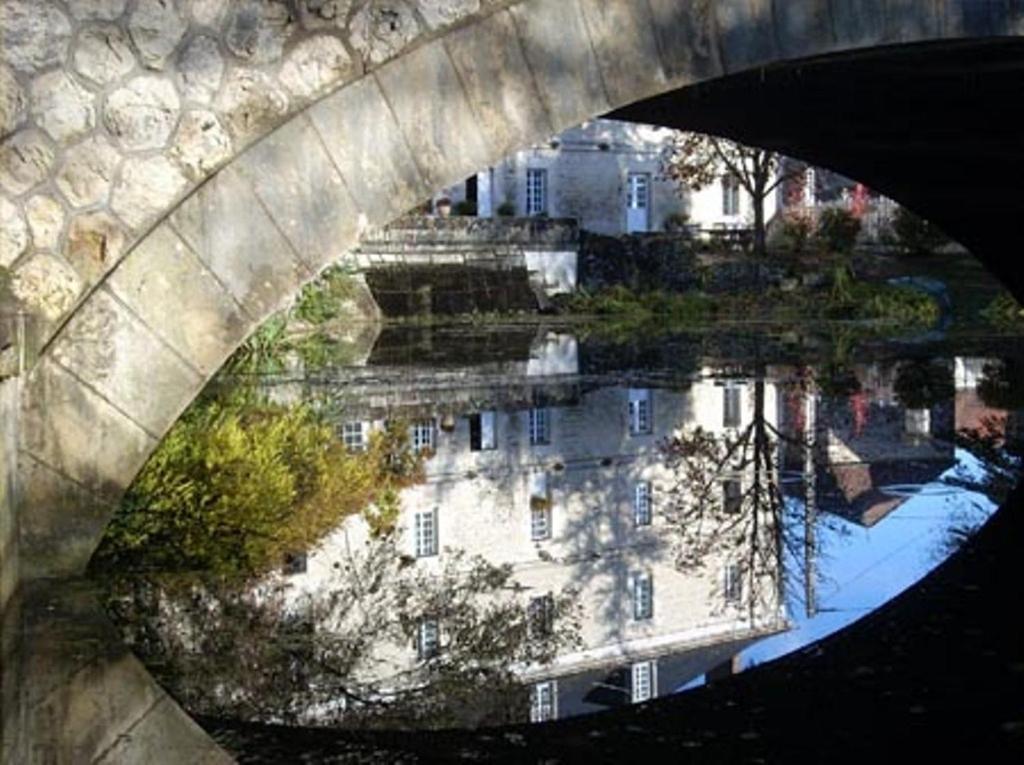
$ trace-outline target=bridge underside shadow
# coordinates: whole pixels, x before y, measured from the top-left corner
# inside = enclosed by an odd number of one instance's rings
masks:
[[[1024,98],[1024,42],[1017,37],[875,49],[765,67],[678,90],[616,110],[610,117],[719,135],[786,154],[839,172],[879,190],[939,225],[948,234],[965,245],[1020,297],[1024,292],[1024,271],[1018,266],[1019,224],[1024,207],[1019,185],[1024,173],[1024,146],[1019,119]]]

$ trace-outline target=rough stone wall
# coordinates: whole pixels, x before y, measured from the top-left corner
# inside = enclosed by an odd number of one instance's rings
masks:
[[[487,0],[66,0],[5,0],[0,6],[0,267],[11,272],[11,290],[22,303],[52,325],[60,320],[147,230],[181,198],[250,143],[329,90],[358,77],[433,33],[495,4]]]

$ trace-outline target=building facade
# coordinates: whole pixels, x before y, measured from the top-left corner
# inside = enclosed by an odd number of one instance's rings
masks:
[[[662,159],[675,134],[670,129],[597,118],[565,131],[548,142],[514,153],[497,165],[484,170],[443,194],[457,204],[467,200],[481,218],[501,215],[575,218],[583,230],[604,235],[664,231],[684,221],[698,229],[743,228],[753,224],[752,197],[734,180],[725,175],[700,191],[682,191],[662,174]],[[774,198],[767,204],[769,218],[777,205]]]

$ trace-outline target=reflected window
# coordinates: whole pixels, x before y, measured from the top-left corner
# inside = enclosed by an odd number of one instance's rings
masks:
[[[366,432],[365,423],[357,421],[343,423],[341,429],[341,435],[342,441],[349,451],[363,451],[366,447]]]
[[[630,389],[628,393],[629,399],[629,429],[631,435],[651,434],[653,427],[652,397],[650,389]]]
[[[293,575],[307,572],[307,556],[306,552],[293,552],[285,555],[284,563],[282,569],[283,574],[288,575]]]
[[[651,525],[652,519],[652,510],[651,487],[650,482],[643,481],[636,484],[634,490],[634,498],[633,509],[634,525],[638,527]]]
[[[427,450],[433,450],[435,446],[435,422],[433,419],[417,421],[411,425],[411,444],[414,451],[419,452]]]
[[[416,643],[417,655],[420,660],[427,660],[437,655],[439,651],[439,626],[437,621],[428,619],[421,622],[418,626]]]
[[[644,572],[634,573],[632,578],[633,616],[635,620],[647,620],[653,618],[653,584],[651,574]]]
[[[723,589],[725,602],[729,605],[738,605],[742,599],[742,581],[739,564],[732,563],[725,566],[723,574]]]
[[[547,483],[547,474],[538,470],[530,474],[531,539],[535,541],[549,539],[551,535],[551,505]]]
[[[437,555],[438,545],[437,509],[425,512],[415,513],[415,547],[416,557],[428,557]]]
[[[531,598],[528,607],[528,624],[531,637],[547,637],[553,633],[554,621],[554,598],[550,593],[542,596]]]
[[[741,422],[741,387],[734,385],[728,385],[723,388],[723,427],[730,428],[740,427]]]
[[[470,445],[472,451],[491,450],[496,449],[496,411],[486,411],[469,416],[470,434]]]
[[[533,408],[529,410],[529,424],[528,422],[530,445],[542,445],[550,443],[550,425],[549,410],[546,408]]]
[[[631,699],[633,703],[639,703],[652,699],[656,694],[656,665],[654,661],[645,661],[632,664],[631,681]]]
[[[735,514],[741,512],[742,498],[742,489],[740,480],[736,479],[728,479],[723,482],[723,507],[726,514]]]
[[[526,199],[526,213],[528,217],[547,214],[547,170],[538,168],[531,168],[527,170]]]
[[[551,535],[551,515],[547,500],[535,497],[531,499],[531,539],[534,541],[540,541],[550,539]]]
[[[549,721],[557,719],[557,681],[552,680],[534,684],[531,695],[531,707],[530,720],[535,723]]]

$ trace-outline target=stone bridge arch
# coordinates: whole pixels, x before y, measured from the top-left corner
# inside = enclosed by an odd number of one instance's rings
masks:
[[[967,37],[1016,35],[1024,26],[1024,3],[1007,0],[715,0],[419,0],[307,1],[127,0],[26,2],[10,0],[2,6],[5,143],[0,151],[4,256],[13,267],[13,289],[45,316],[46,342],[23,387],[19,445],[22,571],[26,577],[71,575],[83,570],[119,497],[164,433],[236,346],[318,272],[352,248],[365,227],[389,222],[433,192],[510,153],[596,115],[729,73],[850,50]]]

